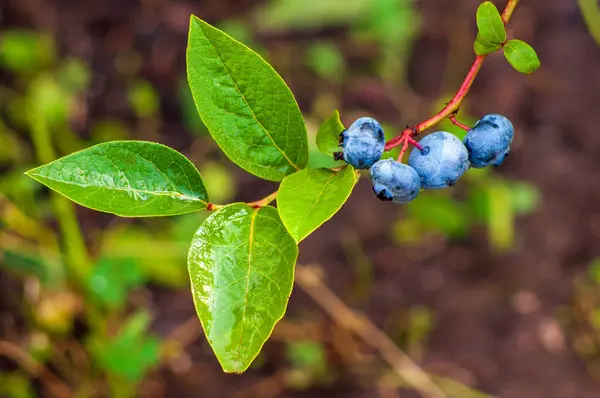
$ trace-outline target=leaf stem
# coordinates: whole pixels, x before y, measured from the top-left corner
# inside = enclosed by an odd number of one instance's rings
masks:
[[[471,127],[458,121],[456,117],[456,114],[453,114],[448,117],[448,118],[450,122],[451,122],[458,127],[467,131],[467,132],[471,130]]]
[[[478,55],[470,68],[468,73],[456,94],[440,112],[428,119],[412,127],[408,127],[399,135],[388,141],[385,146],[385,150],[388,151],[395,147],[406,143],[408,138],[413,136],[437,124],[446,118],[456,114],[469,91],[482,66],[486,56],[484,55]],[[509,0],[501,15],[504,24],[506,25],[511,17],[519,0]],[[405,152],[407,145],[403,145],[401,156]]]
[[[263,198],[253,202],[244,203],[254,208],[259,208],[267,206],[277,198],[278,191],[276,191]],[[211,211],[216,211],[224,207],[226,205],[221,205],[210,203],[208,203],[206,210]]]
[[[276,191],[261,199],[257,201],[248,203],[248,205],[254,208],[258,208],[267,206],[268,205],[276,199],[278,192],[279,191]]]
[[[55,193],[51,193],[52,204],[54,208],[62,235],[63,245],[66,255],[66,263],[69,265],[71,273],[76,279],[78,283],[85,284],[91,269],[91,261],[86,246],[74,209],[73,204],[66,199]],[[32,123],[31,130],[32,139],[38,159],[43,163],[48,163],[56,159],[56,154],[52,143],[51,134],[45,120],[38,120]]]

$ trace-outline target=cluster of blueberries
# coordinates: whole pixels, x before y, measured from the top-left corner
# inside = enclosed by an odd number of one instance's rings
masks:
[[[407,165],[389,158],[381,160],[385,145],[384,131],[377,121],[368,117],[359,118],[346,130],[340,134],[340,146],[343,152],[334,154],[358,169],[369,169],[374,191],[379,199],[401,204],[409,202],[416,198],[421,189],[437,189],[453,186],[470,167],[480,168],[492,165],[497,166],[501,164],[509,153],[514,134],[513,124],[505,117],[498,114],[488,114],[478,121],[462,141],[451,133],[442,131],[425,136],[419,143],[422,149],[413,148]]]

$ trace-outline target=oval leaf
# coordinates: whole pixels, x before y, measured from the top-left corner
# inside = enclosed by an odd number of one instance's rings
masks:
[[[539,68],[541,64],[536,52],[531,46],[523,41],[514,39],[507,42],[504,48],[504,54],[506,59],[513,67],[513,68],[522,73],[531,74]]]
[[[478,55],[486,55],[494,52],[500,49],[503,46],[500,44],[492,43],[482,38],[479,32],[476,39],[474,43],[474,52]]]
[[[253,51],[241,43],[196,17],[191,17],[187,53],[187,70],[188,80],[198,112],[216,142],[230,159],[245,170],[267,180],[280,181],[286,176],[306,166],[308,158],[308,139],[303,117],[291,92],[283,80],[268,63]]]
[[[321,124],[316,136],[316,142],[319,149],[326,154],[333,157],[333,153],[340,150],[339,144],[340,134],[346,129],[340,120],[339,111],[335,110],[331,116]]]
[[[334,215],[342,206],[349,197],[356,182],[356,176],[353,168],[349,166],[336,173],[328,169],[309,170],[303,170],[287,177],[281,184],[278,195],[277,203],[282,220],[287,229],[297,242],[302,240]]]
[[[297,245],[282,224],[276,208],[270,207],[254,208],[240,203],[226,206],[210,216],[198,230],[193,239],[188,258],[188,267],[195,306],[207,338],[225,372],[242,372],[247,369],[259,352],[272,331],[274,326],[284,315],[293,284],[294,268],[298,253]]]
[[[28,171],[27,175],[81,205],[96,210],[111,213],[125,217],[142,217],[176,215],[205,209],[208,201],[208,195],[201,177],[194,165],[182,154],[161,144],[141,141],[115,141],[100,144],[58,159],[50,163]]]
[[[506,40],[506,30],[500,14],[495,5],[489,1],[487,1],[479,5],[476,15],[477,26],[482,39],[488,42],[496,44],[503,44]]]

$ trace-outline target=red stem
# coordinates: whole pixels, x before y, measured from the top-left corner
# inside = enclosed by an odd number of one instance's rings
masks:
[[[456,114],[469,91],[473,83],[481,68],[486,57],[485,55],[478,55],[470,68],[468,73],[458,91],[452,99],[440,112],[428,119],[412,127],[407,128],[399,135],[386,142],[384,150],[388,151],[397,146],[407,141],[411,137],[433,126],[440,122],[444,119]],[[519,0],[509,0],[501,15],[505,25],[509,20]],[[401,155],[405,152],[404,146]]]
[[[449,121],[450,121],[455,125],[460,128],[463,129],[468,132],[469,131],[471,130],[471,127],[458,121],[455,114],[448,116]]]

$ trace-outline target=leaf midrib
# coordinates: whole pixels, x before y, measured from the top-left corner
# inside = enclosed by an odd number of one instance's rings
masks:
[[[530,58],[527,57],[517,50],[514,43],[510,43],[510,41],[509,40],[508,46],[515,55],[522,60],[532,68],[535,69],[536,65],[536,63],[532,63]]]
[[[309,210],[306,215],[306,219],[309,219],[310,216],[316,206],[319,202],[321,197],[333,178],[338,174],[335,171],[327,180],[325,184],[323,186],[316,199]]]
[[[255,220],[260,208],[254,210],[254,212],[251,217],[249,235],[248,264],[248,269],[246,277],[246,282],[244,300],[244,305],[242,317],[240,327],[240,334],[238,346],[240,347],[238,350],[238,361],[241,361],[242,351],[241,349],[243,340],[243,335],[246,318],[246,312],[248,305],[249,283],[251,271],[252,252],[252,248],[254,239],[254,228]]]
[[[215,53],[217,58],[225,70],[229,79],[230,79],[234,86],[236,90],[239,94],[250,111],[253,117],[256,122],[261,128],[273,144],[273,145],[283,156],[289,164],[297,170],[300,170],[300,167],[295,164],[287,155],[276,143],[266,128],[262,124],[258,119],[253,109],[249,104],[245,96],[241,91],[227,66],[221,58],[219,53],[208,36],[204,33],[204,29],[200,27],[206,39],[213,49]]]
[[[79,187],[84,189],[89,187],[96,188],[101,188],[109,190],[119,191],[124,192],[143,193],[156,196],[177,196],[183,200],[196,201],[201,203],[206,204],[207,202],[199,198],[186,195],[180,192],[162,191],[151,191],[134,188],[124,188],[112,187],[100,185],[95,185],[91,184],[86,186],[81,184],[74,183],[71,181],[67,181],[37,174],[31,173],[26,174],[30,176],[37,180],[44,179],[68,185]]]

